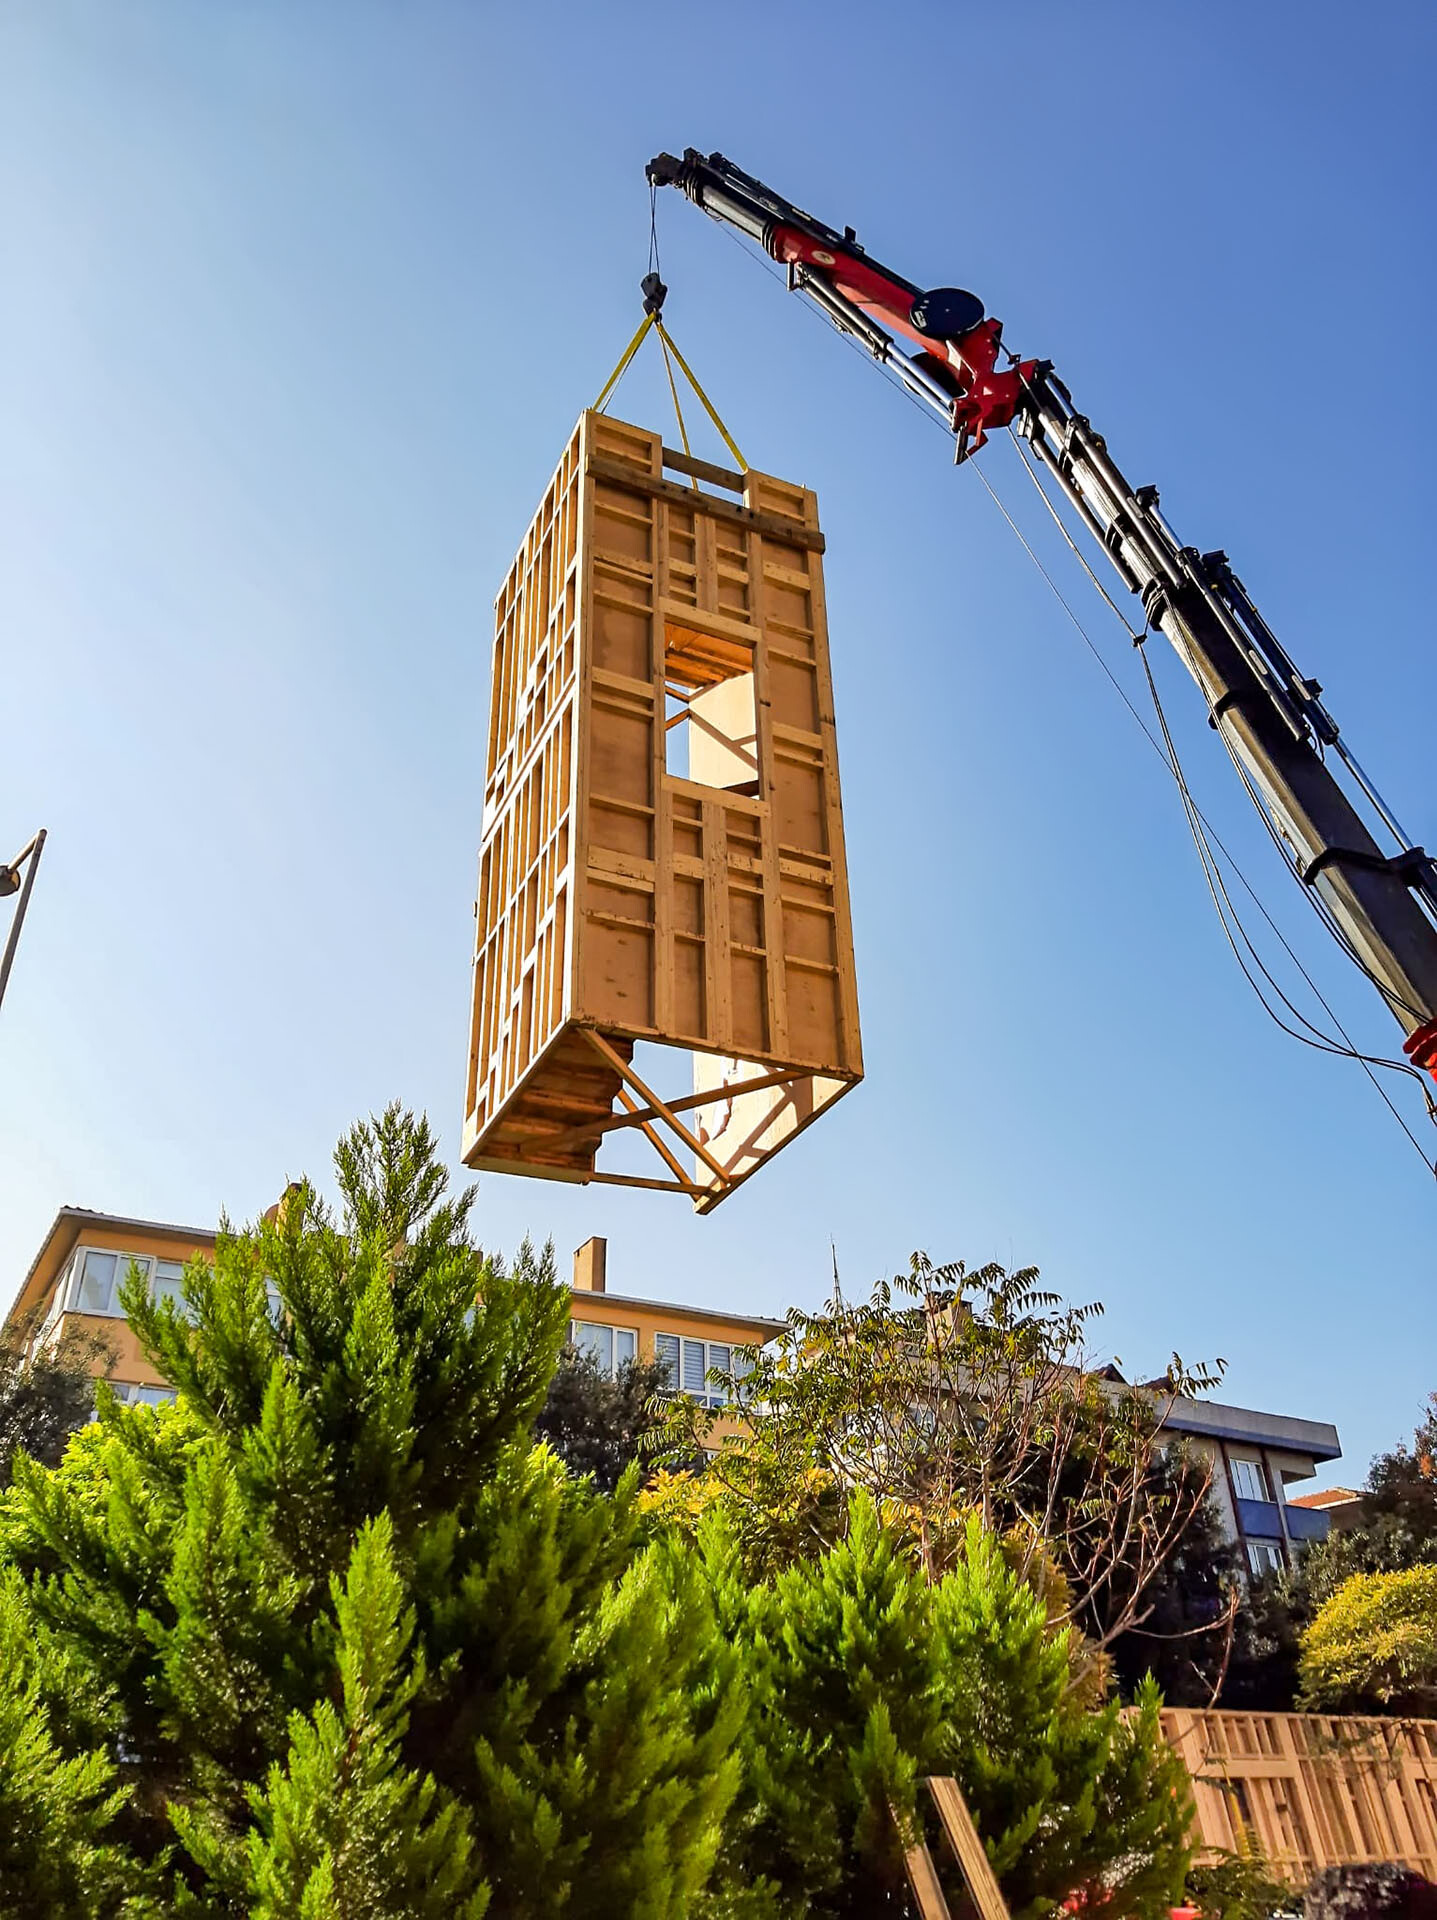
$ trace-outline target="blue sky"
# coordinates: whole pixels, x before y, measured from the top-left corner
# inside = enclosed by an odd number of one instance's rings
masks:
[[[1052,358],[1134,481],[1155,480],[1182,535],[1231,559],[1418,839],[1437,843],[1429,596],[1432,84],[1437,18],[1425,5],[1352,10],[1324,3],[707,7],[15,0],[0,13],[0,626],[6,655],[0,838],[52,835],[0,1029],[0,1293],[16,1286],[60,1203],[197,1223],[255,1214],[300,1170],[322,1175],[341,1127],[396,1095],[428,1110],[457,1159],[492,598],[578,411],[592,400],[637,319],[649,215],[642,166],[657,149],[720,148],[916,281],[975,287],[1024,353]],[[1139,1372],[1181,1353],[1229,1360],[1225,1399],[1338,1421],[1348,1479],[1416,1421],[1434,1366],[1434,1183],[1356,1068],[1308,1053],[1273,1030],[1225,950],[1170,783],[971,471],[952,469],[943,439],[698,212],[671,194],[659,217],[672,329],[755,464],[815,486],[822,510],[868,1081],[710,1220],[658,1197],[486,1177],[476,1218],[486,1245],[607,1234],[615,1289],[771,1311],[823,1297],[834,1247],[849,1286],[931,1254],[1037,1265],[1064,1295],[1107,1303],[1103,1343]],[[1293,899],[1174,659],[1154,658],[1197,795],[1360,1040],[1390,1050],[1396,1031]],[[1137,664],[1069,559],[1044,551],[1133,696]],[[661,425],[668,405],[656,364],[627,379],[618,412]],[[1037,539],[1011,447],[995,446],[986,472]]]

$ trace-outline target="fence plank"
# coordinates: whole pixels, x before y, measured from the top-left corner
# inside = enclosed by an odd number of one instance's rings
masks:
[[[954,1853],[982,1920],[1010,1920],[1009,1911],[957,1782],[952,1777],[930,1777],[927,1783],[947,1839]]]

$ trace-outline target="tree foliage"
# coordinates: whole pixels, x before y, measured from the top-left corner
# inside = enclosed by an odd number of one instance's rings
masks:
[[[603,1373],[593,1355],[570,1345],[564,1349],[535,1425],[535,1437],[546,1441],[571,1472],[592,1477],[601,1491],[614,1492],[629,1468],[646,1460],[660,1421],[653,1408],[668,1384],[667,1370],[657,1361],[626,1362],[613,1377]]]
[[[921,1781],[929,1774],[955,1774],[1017,1920],[1049,1912],[1071,1894],[1086,1891],[1112,1916],[1164,1913],[1181,1886],[1188,1856],[1186,1775],[1158,1733],[1156,1693],[1147,1690],[1135,1715],[1123,1719],[1116,1704],[1089,1712],[1073,1683],[1079,1638],[1071,1628],[1054,1628],[1043,1605],[974,1515],[943,1572],[928,1578],[902,1535],[884,1526],[871,1495],[855,1492],[840,1537],[819,1554],[752,1585],[728,1521],[714,1513],[700,1527],[700,1541],[727,1634],[742,1649],[753,1702],[745,1734],[746,1782],[724,1861],[727,1885],[744,1891],[725,1911],[748,1914],[843,1916],[905,1911],[903,1847],[924,1825]]]
[[[1320,1608],[1302,1637],[1301,1676],[1303,1705],[1357,1709],[1374,1706],[1390,1711],[1429,1713],[1437,1707],[1437,1565],[1420,1565],[1403,1571],[1352,1575]]]
[[[1158,1473],[1162,1421],[1175,1395],[1203,1390],[1219,1376],[1174,1359],[1163,1382],[1135,1389],[1088,1358],[1087,1331],[1100,1307],[1069,1308],[1038,1286],[1036,1271],[937,1265],[915,1254],[908,1273],[878,1284],[867,1302],[851,1303],[837,1292],[820,1315],[791,1311],[785,1333],[765,1350],[745,1350],[736,1372],[711,1376],[727,1395],[721,1412],[677,1399],[667,1429],[672,1446],[689,1454],[712,1438],[719,1420],[740,1416],[744,1425],[721,1438],[702,1487],[663,1483],[661,1505],[668,1512],[720,1503],[731,1515],[749,1566],[769,1570],[825,1548],[842,1535],[848,1513],[843,1490],[857,1486],[872,1497],[888,1523],[906,1529],[927,1578],[937,1579],[963,1545],[969,1515],[1006,1537],[1020,1572],[1100,1649],[1146,1616],[1148,1589],[1208,1495],[1210,1462],[1185,1456],[1175,1471]]]
[[[1185,1903],[1197,1908],[1206,1920],[1300,1920],[1304,1910],[1301,1891],[1275,1875],[1255,1842],[1249,1839],[1238,1851],[1208,1858],[1190,1868],[1185,1889]]]
[[[47,1710],[46,1693],[67,1684],[52,1649],[34,1635],[22,1584],[8,1569],[0,1578],[0,1918],[30,1920],[30,1916],[118,1915],[145,1887],[146,1877],[112,1832],[128,1794],[118,1784],[112,1758],[99,1748],[68,1754]]]
[[[33,1314],[17,1323],[0,1346],[0,1491],[10,1485],[16,1449],[49,1466],[57,1465],[71,1433],[90,1418],[95,1402],[94,1376],[113,1365],[113,1354],[96,1335],[70,1332],[59,1343],[36,1342],[37,1320]]]
[[[79,1893],[48,1911],[107,1914],[101,1869],[112,1846],[125,1870],[159,1885],[157,1911],[199,1915],[477,1915],[487,1899],[505,1916],[681,1915],[706,1879],[734,1785],[741,1696],[695,1562],[645,1542],[629,1479],[607,1498],[531,1440],[569,1319],[550,1255],[523,1248],[512,1272],[478,1254],[466,1231],[471,1194],[450,1198],[427,1124],[395,1108],[352,1131],[336,1153],[340,1214],[301,1183],[273,1221],[219,1233],[214,1261],[189,1264],[180,1308],[130,1283],[123,1304],[158,1369],[179,1389],[173,1408],[126,1408],[102,1387],[97,1416],[53,1470],[22,1458],[0,1518],[11,1605],[37,1655],[31,1678],[2,1696],[34,1760],[16,1791],[47,1792],[58,1813],[44,1827]]]
[[[1232,1651],[1223,1675],[1222,1705],[1259,1710],[1291,1710],[1299,1701],[1304,1636],[1332,1597],[1356,1576],[1398,1573],[1437,1562],[1437,1401],[1429,1405],[1410,1442],[1400,1444],[1373,1460],[1362,1495],[1362,1518],[1356,1526],[1334,1527],[1325,1539],[1306,1545],[1293,1566],[1253,1584],[1249,1599],[1238,1614]],[[1364,1701],[1368,1711],[1397,1711],[1375,1695]]]
[[[808,1379],[759,1370],[775,1421],[735,1477],[678,1475],[640,1504],[635,1465],[649,1381],[558,1369],[570,1308],[549,1254],[522,1248],[511,1271],[478,1253],[467,1232],[471,1195],[449,1196],[427,1124],[394,1108],[351,1132],[337,1151],[338,1211],[301,1182],[271,1220],[218,1234],[213,1263],[190,1263],[180,1303],[153,1300],[133,1275],[123,1303],[156,1367],[178,1390],[171,1407],[127,1407],[101,1385],[96,1414],[51,1466],[22,1453],[0,1511],[0,1841],[9,1913],[99,1920],[468,1916],[746,1920],[909,1912],[901,1854],[923,1821],[922,1776],[956,1773],[1016,1912],[1035,1917],[1077,1891],[1121,1916],[1157,1914],[1181,1883],[1186,1848],[1182,1771],[1159,1738],[1151,1688],[1130,1718],[1102,1702],[1067,1582],[1106,1542],[1132,1554],[1108,1589],[1129,1596],[1170,1517],[1150,1490],[1153,1397],[1116,1395],[1058,1367],[1079,1329],[1021,1277],[988,1273],[971,1299],[930,1287],[904,1321],[849,1320],[882,1389],[866,1394],[839,1338]],[[926,1425],[932,1468],[896,1412],[928,1326],[953,1383],[981,1360],[1000,1415],[987,1436],[956,1400]],[[887,1471],[865,1469],[844,1422],[893,1441]],[[1057,1512],[1068,1564],[1048,1556],[1036,1530]],[[1101,1508],[1137,1488],[1135,1520]],[[1056,1445],[1064,1478],[1055,1492],[1045,1457]]]

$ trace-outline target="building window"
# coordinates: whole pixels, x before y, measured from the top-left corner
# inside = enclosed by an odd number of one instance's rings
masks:
[[[570,1332],[571,1343],[578,1351],[590,1355],[603,1376],[612,1378],[627,1365],[632,1364],[637,1356],[637,1331],[631,1328],[615,1327],[607,1324],[572,1321]]]
[[[1260,1580],[1283,1570],[1284,1560],[1281,1548],[1274,1543],[1251,1541],[1246,1545],[1250,1570],[1253,1578]]]
[[[705,1379],[711,1369],[726,1373],[746,1372],[747,1368],[729,1343],[708,1342],[659,1332],[655,1337],[655,1357],[665,1370],[670,1390],[680,1392],[704,1405],[715,1408],[725,1405],[726,1395]]]
[[[67,1311],[107,1317],[124,1317],[119,1294],[132,1265],[138,1267],[155,1300],[171,1300],[184,1317],[190,1318],[182,1297],[183,1261],[109,1250],[80,1247],[60,1277],[47,1323]]]
[[[83,1251],[80,1260],[74,1310],[87,1314],[114,1317],[124,1315],[119,1296],[121,1287],[129,1274],[132,1259],[148,1282],[153,1264],[149,1257],[88,1249]]]
[[[1232,1457],[1231,1467],[1234,1489],[1239,1499],[1268,1502],[1271,1497],[1263,1464],[1260,1459]]]
[[[169,1302],[183,1315],[188,1316],[182,1292],[183,1262],[162,1259],[156,1261],[151,1290],[156,1302]]]
[[[174,1403],[177,1397],[176,1391],[169,1387],[145,1385],[113,1380],[110,1384],[118,1400],[128,1406],[160,1406]]]

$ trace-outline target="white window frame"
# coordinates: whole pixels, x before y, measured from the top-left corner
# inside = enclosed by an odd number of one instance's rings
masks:
[[[1272,1503],[1273,1499],[1269,1474],[1261,1457],[1230,1455],[1234,1493],[1237,1498]],[[1239,1469],[1248,1469],[1254,1477],[1256,1485],[1263,1490],[1256,1492],[1246,1492],[1239,1484]]]
[[[707,1373],[715,1368],[726,1373],[736,1372],[737,1348],[745,1343],[741,1341],[714,1341],[668,1331],[655,1333],[655,1358],[667,1373],[667,1391],[680,1394],[712,1409],[722,1408],[727,1402],[726,1395],[707,1384]],[[695,1349],[702,1350],[702,1371],[698,1369]],[[715,1350],[722,1354],[722,1359],[714,1359]]]
[[[156,1256],[149,1282],[151,1297],[157,1304],[166,1299],[170,1300],[182,1317],[189,1318],[189,1310],[183,1296],[182,1290],[185,1260]],[[160,1289],[162,1278],[166,1282],[173,1282],[174,1293],[162,1293]],[[174,1270],[162,1276],[161,1268],[168,1268]]]
[[[593,1358],[602,1376],[612,1379],[617,1378],[623,1367],[639,1359],[639,1337],[637,1328],[608,1322],[571,1318],[568,1337],[569,1343],[577,1353],[587,1353]],[[609,1335],[609,1355],[607,1363],[598,1348],[579,1337],[581,1329]],[[620,1354],[620,1345],[627,1342],[628,1352]]]
[[[1246,1546],[1250,1577],[1258,1581],[1271,1574],[1283,1572],[1286,1563],[1281,1546],[1275,1541],[1248,1540]]]
[[[63,1313],[72,1312],[92,1317],[125,1319],[118,1302],[119,1287],[129,1272],[131,1262],[143,1268],[152,1298],[157,1298],[156,1285],[161,1267],[175,1268],[175,1273],[164,1278],[178,1280],[186,1263],[185,1257],[163,1256],[83,1243],[76,1248],[68,1260],[57,1285],[54,1302],[45,1323],[47,1327]],[[86,1263],[90,1255],[113,1260],[115,1264],[104,1307],[85,1305],[82,1296]],[[175,1295],[177,1306],[184,1312],[183,1302]]]
[[[120,1286],[128,1276],[132,1262],[142,1267],[148,1283],[154,1274],[155,1256],[110,1247],[85,1245],[77,1248],[67,1305],[68,1310],[94,1317],[124,1319],[124,1315],[118,1300]],[[91,1258],[110,1261],[112,1266],[103,1305],[85,1302],[86,1271]]]

